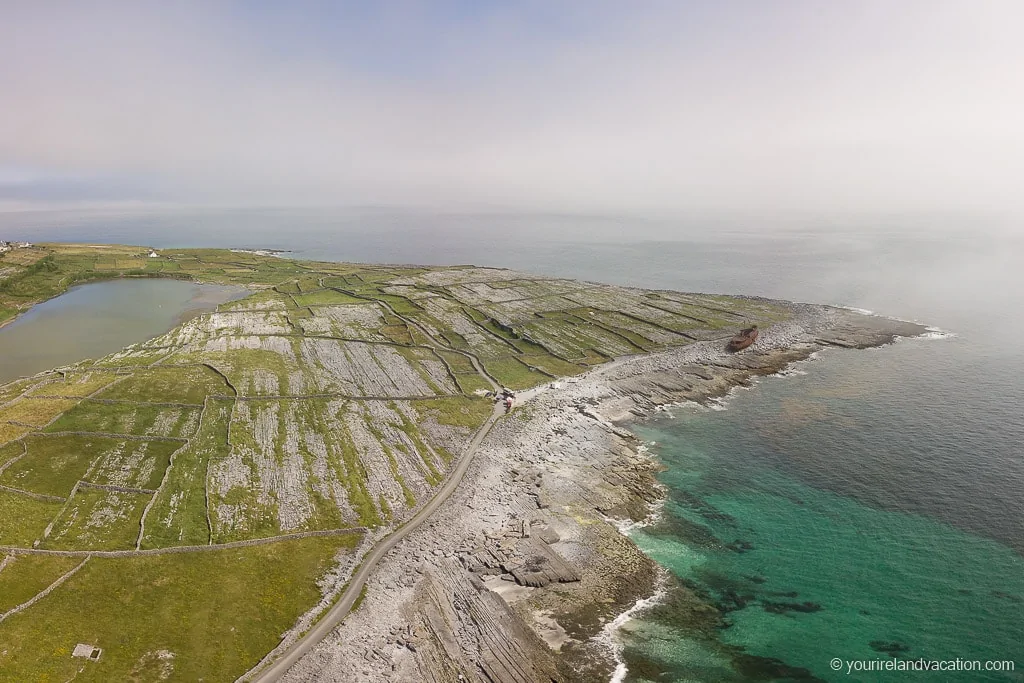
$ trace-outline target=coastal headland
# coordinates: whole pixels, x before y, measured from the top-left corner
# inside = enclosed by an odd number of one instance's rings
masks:
[[[661,498],[656,463],[624,426],[674,402],[711,400],[826,347],[863,348],[926,332],[921,326],[830,307],[753,298],[643,290],[468,266],[442,268],[298,261],[245,251],[44,244],[0,256],[0,309],[6,319],[81,282],[112,277],[170,277],[251,287],[254,293],[118,353],[41,373],[0,387],[0,667],[20,679],[76,676],[78,680],[201,678],[207,680],[608,681],[618,665],[607,624],[657,589],[658,570],[619,529],[623,523],[643,521]],[[737,354],[724,347],[735,331],[754,324],[762,329],[756,344]],[[517,394],[510,414],[496,407],[490,393],[504,387]],[[79,644],[102,655],[75,657]]]

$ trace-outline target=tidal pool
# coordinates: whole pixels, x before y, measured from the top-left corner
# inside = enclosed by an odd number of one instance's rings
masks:
[[[220,304],[246,296],[248,289],[232,286],[206,285],[171,279],[121,279],[76,286],[60,296],[35,306],[13,322],[0,329],[0,383],[89,358],[98,358],[117,351],[126,346],[158,336],[194,316],[214,309]]]

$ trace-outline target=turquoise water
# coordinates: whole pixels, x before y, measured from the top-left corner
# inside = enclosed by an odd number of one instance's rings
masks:
[[[661,522],[636,532],[633,539],[675,577],[664,603],[631,624],[625,639],[632,680],[727,681],[820,679],[833,681],[886,680],[885,676],[917,676],[919,680],[980,681],[1024,680],[1024,559],[1009,544],[1020,539],[1019,489],[991,487],[983,500],[970,501],[971,481],[944,481],[943,451],[950,447],[949,434],[965,427],[963,420],[909,432],[905,387],[876,381],[878,374],[902,359],[940,351],[953,340],[910,341],[872,352],[825,352],[820,360],[799,365],[801,374],[763,380],[729,399],[726,410],[678,408],[673,416],[636,428],[668,468],[661,478],[670,491]],[[829,660],[887,660],[894,655],[903,659],[954,660],[1015,660],[1016,673],[834,673]],[[982,511],[992,507],[999,520],[963,518],[972,504]],[[1001,434],[1007,447],[1021,437],[1019,420]],[[695,602],[713,605],[718,611],[694,618]],[[934,460],[930,467],[915,463],[913,452]],[[1010,504],[999,509],[999,497],[1005,493]]]
[[[170,279],[124,279],[80,285],[55,298],[37,305],[0,330],[0,383],[88,358],[96,358],[115,352],[128,345],[148,340],[171,329],[190,316],[215,309],[218,304],[244,296],[248,291],[238,287],[200,284]]]

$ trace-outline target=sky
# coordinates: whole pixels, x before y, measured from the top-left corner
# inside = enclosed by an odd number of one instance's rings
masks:
[[[887,212],[1024,214],[1024,40],[1020,40],[1024,3],[983,0],[816,1],[785,0],[492,2],[488,0],[421,2],[77,2],[0,0],[0,208],[103,203],[235,206],[417,206],[664,215],[679,213]]]

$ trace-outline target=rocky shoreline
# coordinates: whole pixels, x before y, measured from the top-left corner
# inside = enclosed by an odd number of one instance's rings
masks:
[[[664,494],[655,477],[659,467],[624,426],[674,402],[714,400],[759,375],[771,374],[828,346],[863,348],[891,343],[896,337],[925,334],[926,327],[826,306],[789,304],[793,317],[764,330],[756,345],[736,355],[725,352],[723,340],[705,341],[669,351],[618,359],[581,376],[520,395],[521,407],[492,427],[459,488],[426,524],[414,532],[381,562],[368,583],[362,605],[286,674],[286,681],[483,681],[506,682],[610,680],[617,663],[602,631],[608,623],[657,590],[658,568],[617,527],[615,520],[642,521]]]

